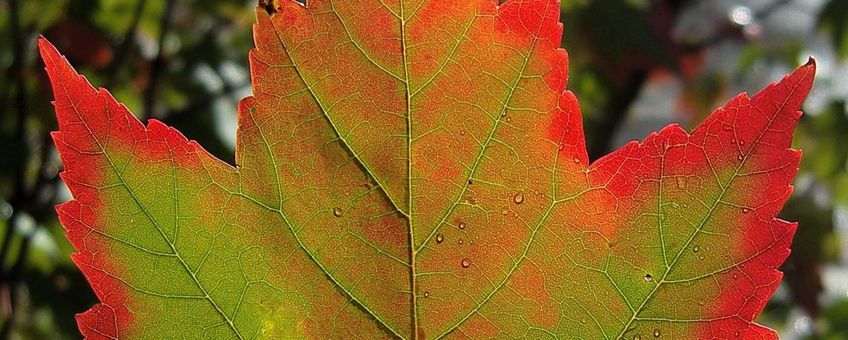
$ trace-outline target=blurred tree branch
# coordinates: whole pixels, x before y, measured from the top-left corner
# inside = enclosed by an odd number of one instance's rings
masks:
[[[158,48],[156,56],[152,63],[147,86],[144,91],[143,100],[143,116],[144,120],[154,117],[156,104],[156,99],[158,92],[158,85],[161,76],[167,65],[165,53],[165,41],[167,37],[174,10],[175,0],[167,0],[165,8],[161,18],[159,29]]]

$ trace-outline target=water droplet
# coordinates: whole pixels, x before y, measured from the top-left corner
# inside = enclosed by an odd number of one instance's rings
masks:
[[[464,258],[461,262],[461,266],[464,268],[468,268],[469,267],[471,263],[469,259],[468,258]]]
[[[458,244],[462,245],[463,243],[464,245],[464,241],[463,239],[459,239],[458,242]]]
[[[699,253],[700,248],[699,246],[694,246],[693,251],[697,253],[698,251]]]
[[[514,195],[513,200],[515,204],[520,204],[524,202],[525,198],[523,192],[519,192]]]
[[[444,240],[444,236],[442,234],[438,234],[436,237],[436,242],[438,243],[442,243]]]
[[[574,157],[573,160],[574,163],[580,163],[580,159],[578,157]]]
[[[429,291],[425,291],[423,295],[425,298],[428,298],[430,294]]]
[[[461,132],[460,130],[460,135],[464,136],[466,133],[463,129]]]
[[[464,230],[466,228],[466,224],[464,222],[460,222],[458,225],[458,227],[460,230]]]
[[[746,214],[750,212],[750,209],[748,208],[744,208],[743,207],[742,212]]]
[[[731,276],[735,279],[739,278],[738,277],[738,274],[735,274],[735,273]]]
[[[739,337],[740,333],[738,331],[734,333],[735,338],[736,337]]]
[[[648,274],[645,274],[645,276],[643,278],[645,282],[651,282],[653,279],[652,275]]]
[[[737,156],[737,160],[742,161],[744,159],[743,154],[742,156],[741,154]]]
[[[704,256],[699,256],[699,260],[704,260]]]
[[[659,329],[655,329],[653,333],[654,337],[660,337],[661,334]]]
[[[511,122],[511,117],[508,117],[506,118],[507,122]]]
[[[343,211],[340,207],[337,207],[333,208],[333,215],[336,217],[341,217],[343,215]]]
[[[641,336],[639,335],[635,335],[633,338],[633,340],[641,340]]]

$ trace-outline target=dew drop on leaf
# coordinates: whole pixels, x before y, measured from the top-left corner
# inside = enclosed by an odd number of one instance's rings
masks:
[[[639,335],[635,335],[633,338],[633,340],[641,340],[641,336]]]
[[[700,251],[700,247],[698,246],[694,246],[693,251],[697,253],[698,252]]]
[[[524,202],[525,198],[523,192],[519,192],[514,195],[513,200],[515,204],[520,204]]]
[[[741,161],[745,158],[742,157],[744,156],[740,154],[740,155],[737,156],[737,160]]]
[[[442,234],[438,234],[436,237],[436,242],[438,243],[442,243],[444,240],[444,236]]]
[[[660,337],[661,334],[659,329],[655,329],[653,333],[654,337]]]
[[[460,131],[460,135],[464,136],[466,133],[464,130],[462,131]]]
[[[460,230],[464,230],[466,228],[466,224],[464,222],[460,222],[458,226],[458,227]]]
[[[747,214],[748,212],[749,214],[750,210],[749,208],[744,208],[743,207],[742,212]]]
[[[464,258],[461,262],[461,266],[464,268],[468,268],[469,267],[471,263],[469,259],[468,258]]]
[[[648,274],[645,274],[645,276],[643,278],[645,282],[651,282],[653,279],[652,275]]]
[[[458,244],[462,245],[463,243],[464,245],[464,241],[463,239],[459,239],[458,242]]]
[[[423,295],[425,298],[428,298],[430,294],[429,291],[425,291]]]
[[[580,159],[578,157],[574,157],[573,160],[574,163],[580,163]]]
[[[343,214],[343,210],[339,207],[334,207],[333,210],[333,215],[336,217],[341,217]]]

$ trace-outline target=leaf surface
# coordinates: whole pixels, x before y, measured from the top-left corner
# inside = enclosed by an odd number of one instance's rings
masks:
[[[811,62],[753,97],[741,93],[689,133],[674,124],[589,165],[577,99],[566,87],[567,56],[560,46],[559,3],[554,0],[494,0],[308,1],[307,6],[282,0],[259,6],[250,61],[254,95],[239,104],[236,167],[218,160],[177,131],[153,119],[145,127],[104,89],[94,89],[44,38],[38,42],[53,88],[60,130],[53,135],[66,170],[62,175],[75,199],[56,208],[76,252],[73,257],[102,302],[77,317],[83,335],[93,338],[269,338],[290,337],[333,338],[549,337],[572,338],[775,338],[775,332],[753,323],[782,278],[777,269],[787,256],[796,225],[774,218],[789,196],[801,153],[789,148],[801,104],[812,84],[815,67]]]

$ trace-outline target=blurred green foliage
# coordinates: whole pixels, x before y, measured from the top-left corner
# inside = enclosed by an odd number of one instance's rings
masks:
[[[848,63],[848,1],[837,0],[564,0],[562,6],[565,29],[564,46],[570,51],[570,87],[580,98],[591,157],[595,159],[626,142],[673,121],[692,126],[741,89],[756,90],[802,63],[811,54],[819,59],[819,74],[798,129],[795,145],[805,151],[794,195],[784,211],[784,218],[800,222],[791,257],[784,266],[785,280],[761,319],[789,339],[848,339],[848,257],[845,250],[848,239]],[[97,301],[69,257],[73,250],[66,241],[52,207],[70,196],[57,176],[61,166],[48,134],[56,125],[48,98],[52,97],[35,50],[35,37],[45,34],[92,83],[106,87],[141,118],[156,118],[172,125],[222,159],[233,162],[235,104],[250,92],[246,53],[252,45],[253,0],[0,0],[0,146],[0,286],[0,338],[47,339],[78,338],[74,316]]]

